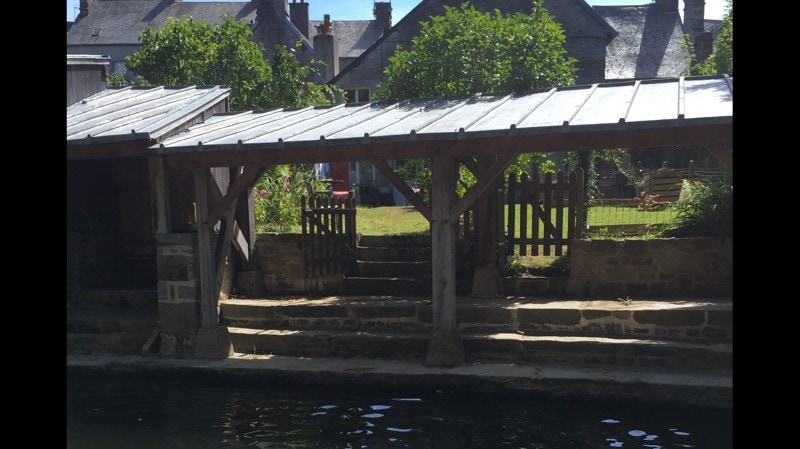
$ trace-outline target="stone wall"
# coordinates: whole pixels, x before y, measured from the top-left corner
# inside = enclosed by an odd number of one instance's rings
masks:
[[[157,234],[158,304],[159,324],[161,333],[160,355],[164,357],[188,358],[193,356],[197,331],[200,326],[200,296],[197,248],[197,233],[169,233],[167,234]]]
[[[656,239],[572,240],[570,251],[570,275],[566,292],[574,296],[599,298],[608,297],[629,297],[633,298],[683,296],[697,297],[710,296],[730,296],[732,292],[732,239],[706,238],[668,238]]]
[[[237,275],[235,294],[248,297],[256,297],[297,293],[322,292],[329,294],[341,293],[344,289],[344,280],[342,275],[338,274],[306,279],[304,275],[304,267],[302,247],[302,235],[294,233],[258,233],[251,264],[243,264]]]

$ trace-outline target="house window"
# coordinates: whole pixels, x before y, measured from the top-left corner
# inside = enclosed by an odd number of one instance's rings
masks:
[[[346,103],[355,103],[370,102],[370,92],[369,88],[359,88],[357,89],[351,89],[345,90],[345,97]]]
[[[116,73],[125,73],[126,71],[126,67],[125,62],[113,62],[113,72]]]

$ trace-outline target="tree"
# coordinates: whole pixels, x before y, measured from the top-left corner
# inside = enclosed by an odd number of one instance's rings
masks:
[[[398,50],[389,60],[389,64],[385,70],[386,80],[377,86],[375,97],[382,100],[396,100],[431,96],[472,94],[480,92],[522,91],[548,88],[558,85],[573,85],[576,71],[575,59],[566,56],[564,31],[542,5],[542,0],[534,0],[530,14],[517,13],[504,15],[497,9],[492,13],[481,13],[468,3],[463,3],[459,9],[444,5],[445,14],[431,17],[429,22],[423,22],[421,33],[413,38],[411,51]]]
[[[698,61],[695,53],[694,48],[688,35],[684,35],[684,46],[690,57],[690,66],[686,74],[689,75],[702,75],[725,74],[733,75],[733,0],[728,0],[725,14],[722,20],[720,29],[714,44],[714,49],[711,55],[705,61]]]
[[[577,60],[566,56],[565,35],[562,28],[542,5],[542,0],[533,0],[530,13],[503,14],[496,8],[493,13],[482,13],[466,2],[459,8],[444,6],[445,14],[430,17],[430,21],[424,22],[420,33],[412,39],[412,49],[407,51],[398,48],[384,72],[386,79],[377,86],[374,98],[380,100],[395,100],[436,96],[465,95],[483,92],[521,91],[546,89],[561,85],[574,85]],[[417,161],[405,161],[398,170],[406,181],[420,185],[425,192],[429,191],[430,173],[427,160]],[[548,170],[553,170],[544,154],[521,154],[509,167],[508,171],[519,172],[534,164]],[[471,173],[462,169],[462,180],[468,185],[472,179]]]
[[[296,107],[330,104],[334,102],[336,92],[342,93],[338,87],[307,82],[313,67],[301,66],[290,50],[281,45],[276,46],[274,57],[269,61],[264,60],[264,45],[251,40],[252,32],[248,26],[229,15],[222,15],[220,22],[212,25],[187,18],[183,20],[171,18],[159,29],[146,28],[140,33],[141,49],[125,59],[129,68],[150,84],[171,86],[184,85],[226,85],[231,87],[231,111]],[[256,194],[253,199],[258,228],[285,231],[298,222],[299,197],[304,191],[302,178],[309,176],[302,166],[271,166],[256,184]],[[117,76],[110,80],[115,84],[125,83]]]
[[[277,46],[275,58],[270,62],[264,61],[264,45],[251,40],[252,32],[248,26],[229,15],[222,15],[219,23],[196,22],[189,18],[183,19],[169,18],[163,26],[157,29],[146,28],[140,34],[141,50],[126,58],[128,67],[153,85],[177,86],[182,85],[204,85],[217,84],[231,86],[231,111],[243,110],[327,104],[332,103],[336,87],[306,82],[311,67],[300,67],[293,55],[283,46]]]

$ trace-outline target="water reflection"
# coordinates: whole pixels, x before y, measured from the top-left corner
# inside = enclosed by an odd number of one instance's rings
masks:
[[[67,447],[72,449],[101,447],[116,448],[228,448],[232,447],[283,448],[393,448],[399,447],[449,449],[506,448],[566,449],[612,447],[664,449],[679,447],[705,449],[728,449],[733,446],[731,410],[637,405],[604,401],[582,401],[506,395],[445,395],[428,392],[371,391],[277,385],[250,385],[228,386],[193,381],[87,378],[70,378],[67,384]]]

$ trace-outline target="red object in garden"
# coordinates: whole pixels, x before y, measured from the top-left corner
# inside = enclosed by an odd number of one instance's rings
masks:
[[[350,186],[348,162],[330,162],[330,176],[332,180],[332,187],[333,197],[345,199],[348,195],[350,190]]]

